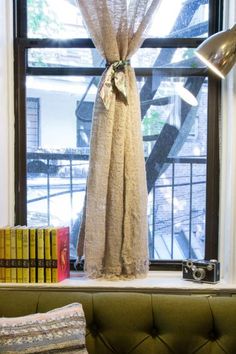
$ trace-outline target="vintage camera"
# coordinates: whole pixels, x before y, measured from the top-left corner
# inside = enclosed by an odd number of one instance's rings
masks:
[[[182,266],[183,275],[183,279],[188,280],[197,281],[195,282],[217,283],[220,279],[220,263],[216,260],[213,259],[208,261],[209,260],[192,260],[188,259],[183,261]]]

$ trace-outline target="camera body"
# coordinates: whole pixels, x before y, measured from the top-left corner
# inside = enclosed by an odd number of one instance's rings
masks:
[[[213,259],[208,261],[209,260],[194,260],[188,259],[183,261],[182,265],[183,279],[188,280],[199,282],[212,283],[217,283],[220,279],[220,263],[216,260]]]

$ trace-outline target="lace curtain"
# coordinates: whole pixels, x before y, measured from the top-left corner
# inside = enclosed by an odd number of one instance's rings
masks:
[[[145,31],[160,0],[78,0],[78,5],[92,39],[97,49],[107,62],[107,67],[101,78],[94,107],[90,149],[90,161],[85,204],[78,245],[78,256],[85,255],[85,270],[89,277],[123,278],[142,277],[146,276],[149,267],[147,227],[147,198],[146,179],[141,129],[140,103],[134,71],[129,64],[129,60],[140,46],[143,40]]]

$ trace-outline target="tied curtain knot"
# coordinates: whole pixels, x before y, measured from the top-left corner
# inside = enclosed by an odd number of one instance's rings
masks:
[[[125,69],[129,64],[130,66],[130,61],[128,60],[120,60],[112,63],[107,62],[106,67],[107,67],[102,84],[101,83],[101,88],[99,93],[102,100],[106,109],[108,110],[110,106],[112,95],[115,87],[122,95],[126,102],[127,104],[127,87],[125,75]]]

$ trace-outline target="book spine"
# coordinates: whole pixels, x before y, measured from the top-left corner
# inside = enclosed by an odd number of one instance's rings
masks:
[[[36,246],[36,229],[31,227],[29,235],[30,247],[30,283],[36,283]]]
[[[52,260],[52,283],[54,283],[58,282],[58,259],[57,242],[57,229],[55,228],[51,230],[51,244],[52,250],[51,248]]]
[[[16,229],[16,260],[17,270],[16,268],[17,274],[17,283],[22,283],[23,281],[23,267],[22,269],[23,263],[23,249],[22,228],[20,228],[20,227]]]
[[[38,230],[37,228],[37,281],[38,283],[42,283],[45,281],[44,272],[45,268],[44,255],[44,230],[43,228],[39,228]]]
[[[50,228],[46,228],[45,231],[45,279],[46,283],[51,283],[52,281],[52,271],[51,248],[51,239]]]
[[[23,265],[22,263],[23,271],[23,283],[29,283],[30,278],[29,275],[29,237],[29,230],[28,228],[24,228],[22,231],[22,235],[23,253],[22,255],[23,259]]]
[[[7,283],[11,282],[11,231],[10,227],[7,227],[5,230],[5,279]]]
[[[16,267],[17,263],[16,256],[16,231],[15,227],[12,227],[10,233],[10,253],[11,272],[11,282],[16,283],[17,281],[17,274]]]
[[[4,228],[1,228],[0,231],[0,282],[5,282],[5,237]]]
[[[69,257],[69,227],[60,227],[58,231],[57,238],[58,257],[57,261],[58,275],[58,281],[64,280],[65,279],[69,277],[70,266]]]

